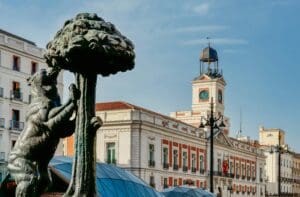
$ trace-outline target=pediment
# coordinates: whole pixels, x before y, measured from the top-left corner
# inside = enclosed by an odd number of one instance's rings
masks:
[[[223,145],[230,146],[232,147],[233,145],[230,139],[221,131],[222,132],[218,132],[214,138],[215,142],[216,142]]]

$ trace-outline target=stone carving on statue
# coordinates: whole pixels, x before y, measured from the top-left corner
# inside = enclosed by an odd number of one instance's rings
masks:
[[[28,109],[26,116],[26,127],[20,135],[13,149],[10,154],[8,161],[8,170],[15,180],[17,185],[16,192],[16,197],[31,197],[40,196],[43,191],[48,187],[51,182],[48,173],[48,164],[54,154],[59,142],[59,139],[70,135],[74,132],[75,126],[75,120],[69,120],[76,112],[77,107],[76,103],[80,93],[74,84],[69,87],[70,97],[66,104],[61,106],[59,96],[57,90],[57,76],[59,73],[59,69],[48,68],[50,69],[43,69],[31,77],[28,81],[31,89],[32,101]]]

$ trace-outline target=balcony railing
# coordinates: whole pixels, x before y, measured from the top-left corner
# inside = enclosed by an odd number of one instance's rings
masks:
[[[14,100],[21,101],[23,100],[23,96],[21,91],[19,90],[11,90],[10,94],[10,98]]]
[[[153,160],[149,160],[148,165],[150,167],[155,167],[155,161]]]
[[[252,177],[252,181],[255,181],[256,179],[256,177]]]
[[[167,163],[163,163],[163,168],[165,169],[169,169],[169,164]]]
[[[252,178],[249,176],[247,176],[247,180],[250,180]]]
[[[188,167],[187,166],[183,166],[182,170],[184,171],[182,172],[187,172],[188,171]]]
[[[0,128],[5,128],[5,119],[4,118],[0,118]]]
[[[173,164],[173,170],[178,170],[178,164]]]
[[[0,97],[2,97],[3,99],[4,95],[4,90],[1,86],[0,89]]]
[[[241,175],[237,174],[234,176],[238,179],[241,177],[239,176]]]
[[[260,178],[260,182],[263,182],[263,178]]]
[[[22,131],[24,128],[24,122],[17,121],[13,120],[10,120],[10,129],[13,130]]]
[[[242,179],[245,179],[247,177],[244,175],[242,175]]]

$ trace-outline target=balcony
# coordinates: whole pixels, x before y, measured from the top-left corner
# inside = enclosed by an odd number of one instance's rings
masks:
[[[238,174],[235,175],[237,180],[238,179],[240,178],[240,175]]]
[[[255,181],[256,179],[256,177],[252,177],[252,181]]]
[[[247,180],[250,180],[252,178],[249,176],[247,176]]]
[[[192,173],[196,173],[196,168],[194,167],[192,167],[191,170]]]
[[[4,96],[4,90],[1,86],[0,88],[0,97],[3,98]]]
[[[204,174],[205,172],[205,170],[204,169],[200,169],[200,174]]]
[[[182,168],[183,172],[187,172],[188,171],[188,167],[187,166],[183,166]]]
[[[21,101],[23,100],[22,93],[20,90],[11,90],[10,93],[10,98],[14,100]]]
[[[10,129],[13,130],[22,131],[24,128],[24,122],[17,121],[13,120],[10,120]]]
[[[0,118],[0,128],[5,128],[5,119],[4,118]]]
[[[242,175],[242,179],[245,179],[247,177],[244,175]]]
[[[155,161],[153,160],[149,160],[148,165],[150,167],[155,167]]]
[[[173,170],[178,170],[178,164],[174,164],[173,166]]]
[[[169,164],[167,163],[163,163],[163,169],[169,169]]]

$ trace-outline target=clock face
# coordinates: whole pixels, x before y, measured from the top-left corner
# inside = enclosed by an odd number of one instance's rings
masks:
[[[208,100],[209,94],[207,90],[204,90],[200,92],[199,96],[200,100]]]
[[[222,103],[223,98],[222,93],[222,91],[218,91],[218,99],[219,103]]]

